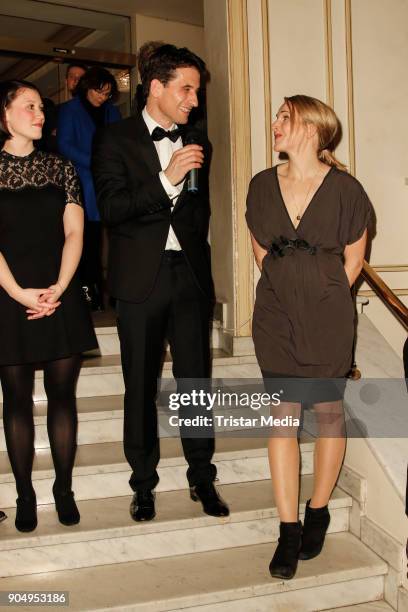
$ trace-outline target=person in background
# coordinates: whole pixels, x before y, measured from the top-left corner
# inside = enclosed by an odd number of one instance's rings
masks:
[[[132,114],[136,115],[141,113],[146,104],[146,97],[142,83],[144,79],[144,73],[145,69],[148,65],[149,58],[155,50],[164,45],[164,41],[149,41],[140,47],[137,57],[137,66],[141,82],[137,85],[134,97],[132,103]]]
[[[35,147],[39,150],[47,152],[58,152],[57,139],[56,140],[57,122],[58,115],[60,104],[56,105],[50,98],[43,98],[43,103],[45,119],[42,132],[42,136],[40,140],[34,142]],[[72,63],[67,65],[65,80],[65,92],[64,99],[71,99],[73,95],[73,91],[77,85],[79,80],[86,71],[86,67],[80,63]]]
[[[65,79],[66,85],[66,91],[69,99],[74,96],[74,91],[80,79],[85,73],[87,71],[87,67],[80,63],[71,63],[67,66]]]
[[[318,433],[315,449],[315,476],[312,497],[306,503],[304,526],[298,519],[299,489],[299,450],[297,427],[274,427],[269,440],[269,459],[273,488],[281,522],[279,542],[269,566],[272,577],[290,579],[295,575],[298,559],[307,560],[320,554],[330,520],[328,503],[339,474],[346,446],[343,401],[346,376],[352,361],[355,310],[350,290],[362,270],[367,238],[367,226],[373,209],[361,184],[351,176],[333,154],[341,125],[333,110],[319,100],[301,94],[285,98],[272,125],[275,152],[287,154],[288,162],[258,173],[251,181],[247,201],[247,221],[251,234],[254,253],[261,275],[257,288],[253,322],[253,335],[256,354],[268,393],[283,389],[280,405],[272,409],[274,418],[289,416],[300,420],[302,402],[313,404]]]
[[[80,275],[84,289],[85,295],[93,310],[103,310],[103,279],[101,258],[102,242],[102,231],[99,213],[97,207],[93,179],[90,166],[93,139],[96,130],[121,119],[120,113],[114,103],[118,98],[118,90],[116,80],[110,72],[100,67],[92,67],[81,77],[74,91],[75,97],[71,100],[61,105],[58,116],[57,142],[59,152],[73,162],[81,182],[86,214],[83,253],[80,268]]]
[[[77,524],[80,518],[72,490],[72,474],[76,450],[77,419],[75,389],[81,365],[81,353],[98,347],[89,312],[82,295],[76,272],[82,250],[83,216],[79,181],[72,163],[57,155],[36,150],[33,141],[41,138],[44,117],[42,100],[38,89],[30,82],[14,80],[0,83],[0,336],[0,377],[3,393],[3,414],[5,439],[18,494],[15,524],[18,531],[29,532],[37,526],[36,494],[31,481],[34,452],[33,387],[35,370],[38,365],[44,370],[44,386],[48,402],[47,427],[55,472],[53,491],[59,521],[65,525]]]
[[[134,493],[130,508],[131,517],[136,521],[152,520],[155,515],[155,488],[159,480],[157,470],[160,454],[157,424],[156,393],[165,340],[168,339],[173,360],[173,373],[179,384],[185,384],[186,379],[208,379],[210,371],[209,331],[214,292],[212,283],[208,232],[210,212],[208,186],[209,142],[203,139],[200,144],[186,144],[183,130],[192,109],[198,104],[197,93],[206,71],[204,62],[189,50],[166,44],[158,47],[149,55],[141,72],[146,105],[141,113],[100,131],[95,138],[92,166],[101,216],[109,229],[110,242],[108,276],[109,293],[116,299],[118,329],[125,385],[124,416],[124,450],[132,471],[129,483]],[[191,498],[202,503],[204,512],[214,516],[227,516],[230,511],[215,489],[216,466],[211,462],[214,451],[213,431],[201,431],[194,437],[181,428],[182,445],[188,466],[187,474]],[[198,169],[198,193],[188,192],[187,175],[192,168]],[[188,409],[181,407],[181,414],[191,414]]]

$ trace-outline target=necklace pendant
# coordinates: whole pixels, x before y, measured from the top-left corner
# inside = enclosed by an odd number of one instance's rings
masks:
[[[299,222],[301,219],[301,217],[299,213],[296,217],[296,218]]]

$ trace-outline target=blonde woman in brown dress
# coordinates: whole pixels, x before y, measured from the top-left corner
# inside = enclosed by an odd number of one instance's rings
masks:
[[[299,489],[299,448],[296,428],[276,428],[269,440],[269,459],[274,493],[281,522],[279,543],[269,567],[272,576],[287,579],[294,577],[298,559],[310,559],[320,554],[330,519],[328,503],[343,461],[346,443],[342,400],[345,384],[320,386],[317,393],[302,379],[344,379],[351,366],[355,313],[350,291],[363,266],[371,204],[360,183],[348,173],[332,152],[339,133],[339,122],[333,110],[319,100],[302,95],[285,98],[272,125],[275,151],[286,154],[288,161],[259,173],[251,181],[247,203],[247,221],[251,234],[254,253],[261,275],[257,288],[253,322],[253,335],[257,358],[267,387],[277,378],[295,378],[280,406],[274,409],[273,416],[289,415],[300,418],[301,402],[313,403],[319,435],[315,447],[315,477],[312,497],[307,503],[303,529],[298,517]]]

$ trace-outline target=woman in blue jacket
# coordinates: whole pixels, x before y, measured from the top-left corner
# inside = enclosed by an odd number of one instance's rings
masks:
[[[91,304],[93,310],[103,310],[102,288],[101,242],[102,234],[100,218],[96,203],[96,199],[91,168],[92,140],[97,129],[121,119],[120,111],[112,104],[118,99],[118,90],[116,80],[110,72],[100,67],[91,67],[80,79],[74,91],[74,98],[60,106],[58,117],[57,139],[59,152],[73,162],[81,182],[86,215],[83,252],[80,269],[80,274],[86,298]]]

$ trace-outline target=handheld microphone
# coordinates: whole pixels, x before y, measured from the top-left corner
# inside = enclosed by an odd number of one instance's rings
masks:
[[[198,188],[198,168],[193,168],[188,172],[187,183],[187,188],[188,192],[193,193],[198,193],[199,189]],[[190,132],[186,135],[185,142],[186,145],[193,144],[200,144],[196,135],[192,132]]]

